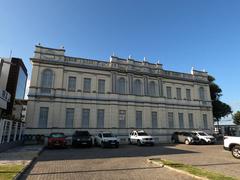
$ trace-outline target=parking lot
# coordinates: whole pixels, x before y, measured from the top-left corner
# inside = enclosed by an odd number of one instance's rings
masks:
[[[148,163],[147,159],[156,157],[194,165],[199,167],[237,177],[240,177],[239,167],[240,165],[240,161],[232,157],[230,152],[225,151],[222,149],[222,145],[187,145],[181,144],[179,145],[158,145],[151,147],[128,145],[121,145],[119,149],[113,148],[105,148],[103,149],[98,147],[86,148],[78,148],[58,149],[50,150],[46,149],[40,156],[32,168],[24,175],[22,179],[100,179],[191,179],[193,178],[167,169]]]

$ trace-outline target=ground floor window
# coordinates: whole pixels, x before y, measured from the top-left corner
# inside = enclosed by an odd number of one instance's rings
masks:
[[[179,123],[179,128],[184,128],[184,120],[183,113],[178,113]]]
[[[89,123],[90,113],[90,109],[82,109],[82,128],[89,128]]]
[[[207,115],[208,114],[203,114],[203,128],[206,129],[208,128]]]
[[[126,111],[124,110],[119,110],[119,128],[126,128]]]
[[[136,111],[136,128],[142,128],[142,111]]]
[[[97,112],[97,128],[104,128],[104,110],[102,109],[98,109]]]
[[[41,128],[47,128],[48,120],[48,114],[49,108],[47,107],[40,107],[39,120],[38,127]]]
[[[67,108],[66,111],[66,116],[65,127],[68,128],[72,128],[73,127],[74,115],[74,108]]]
[[[153,112],[151,113],[152,119],[152,128],[158,128],[157,114],[157,112]]]
[[[168,112],[168,124],[169,128],[174,128],[174,119],[173,112]]]
[[[194,128],[193,115],[194,114],[190,113],[188,115],[189,124],[189,128]]]

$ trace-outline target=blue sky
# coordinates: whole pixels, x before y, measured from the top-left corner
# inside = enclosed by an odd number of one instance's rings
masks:
[[[56,48],[64,45],[67,55],[79,57],[83,57],[104,60],[108,60],[110,55],[114,52],[117,56],[126,58],[130,55],[136,59],[141,60],[145,57],[152,62],[160,61],[165,69],[183,72],[190,72],[191,67],[201,70],[205,70],[215,77],[223,92],[222,100],[230,104],[234,110],[240,109],[240,97],[239,92],[240,86],[238,73],[240,65],[240,1],[236,0],[227,1],[223,0],[153,0],[123,0],[119,1],[113,0],[100,0],[91,1],[63,0],[59,1],[55,0],[43,0],[39,1],[23,0],[19,1],[7,0],[6,1],[0,0],[0,56],[4,57],[8,57],[11,49],[13,56],[22,57],[31,75],[31,64],[28,59],[33,56],[34,46],[39,42],[43,45]]]

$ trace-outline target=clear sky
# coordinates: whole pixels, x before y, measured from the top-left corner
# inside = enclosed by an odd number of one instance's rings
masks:
[[[64,45],[67,55],[71,56],[91,58],[103,60],[108,60],[110,55],[114,54],[120,57],[127,58],[130,54],[134,59],[143,60],[144,56],[152,63],[159,61],[163,64],[164,69],[190,73],[191,67],[200,70],[204,69],[216,78],[217,82],[223,90],[222,100],[230,104],[234,110],[240,109],[240,96],[239,92],[240,88],[239,78],[240,58],[240,0],[176,0],[118,0],[97,0],[93,1],[89,0],[84,1],[78,0],[43,0],[39,1],[29,0],[0,0],[0,56],[4,57],[8,57],[12,49],[12,56],[24,58],[23,59],[31,76],[31,64],[28,59],[33,56],[34,46],[39,42],[45,46],[56,48]]]

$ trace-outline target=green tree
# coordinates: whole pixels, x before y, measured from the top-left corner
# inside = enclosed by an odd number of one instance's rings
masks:
[[[211,76],[208,76],[210,91],[212,103],[213,113],[214,121],[217,121],[219,124],[219,121],[221,118],[226,116],[232,113],[231,107],[227,104],[219,100],[222,95],[222,91],[220,87],[214,82],[215,80],[215,78]]]
[[[239,125],[240,125],[240,111],[237,111],[233,116],[234,124]]]

